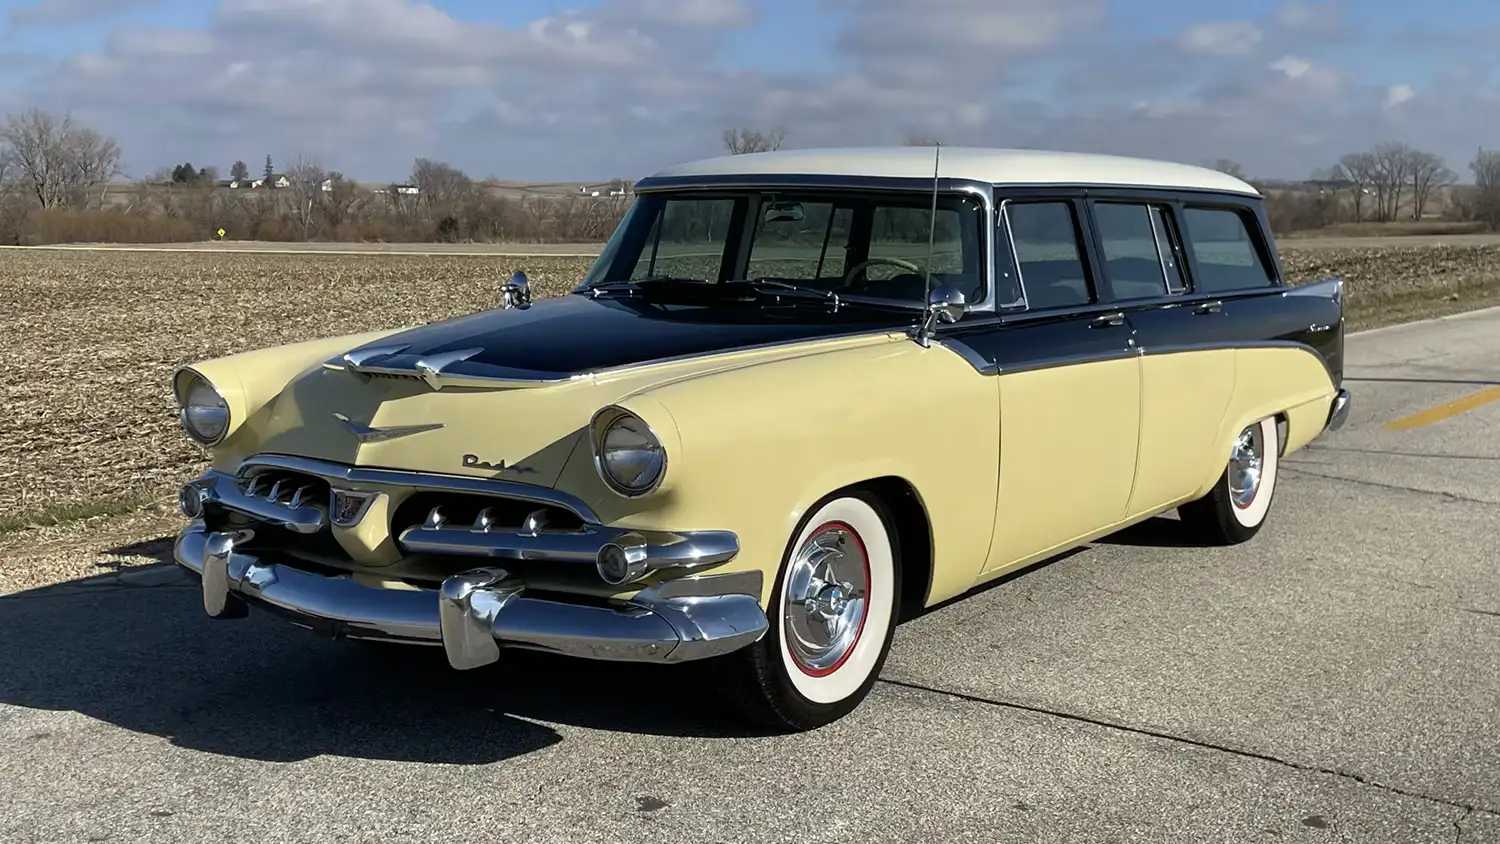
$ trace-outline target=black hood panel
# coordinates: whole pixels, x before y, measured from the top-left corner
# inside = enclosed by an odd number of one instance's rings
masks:
[[[464,368],[565,376],[676,357],[702,355],[755,345],[815,339],[890,329],[899,331],[914,324],[920,314],[846,306],[837,309],[815,303],[779,304],[732,303],[706,306],[657,305],[634,297],[571,294],[539,300],[525,308],[491,310],[405,331],[373,343],[364,348],[407,346],[388,362],[407,362],[465,350],[480,349],[464,359]]]

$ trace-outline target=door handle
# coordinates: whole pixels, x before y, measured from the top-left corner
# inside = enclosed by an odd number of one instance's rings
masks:
[[[1125,318],[1123,312],[1114,312],[1099,316],[1092,320],[1091,327],[1097,328],[1122,325]]]
[[[1194,311],[1195,315],[1222,313],[1222,302],[1216,301],[1203,303],[1196,307]]]

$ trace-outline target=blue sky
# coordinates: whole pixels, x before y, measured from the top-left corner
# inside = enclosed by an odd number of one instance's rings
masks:
[[[402,179],[417,156],[446,160],[476,176],[530,180],[587,180],[640,176],[680,160],[718,154],[726,126],[786,127],[788,146],[891,144],[918,133],[955,144],[1044,147],[1136,154],[1199,163],[1222,157],[1238,160],[1254,175],[1297,178],[1381,141],[1398,140],[1443,155],[1462,178],[1476,147],[1499,147],[1500,4],[1475,0],[1239,0],[1234,4],[1153,0],[430,0],[0,0],[0,109],[47,106],[119,139],[133,178],[185,160],[226,170],[239,158],[258,171],[268,153],[279,163],[301,156],[367,181]]]

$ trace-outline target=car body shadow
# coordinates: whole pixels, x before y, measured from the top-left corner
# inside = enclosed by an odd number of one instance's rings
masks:
[[[7,644],[0,652],[0,703],[39,710],[72,711],[134,731],[163,737],[178,746],[231,757],[283,762],[323,755],[468,765],[487,764],[542,750],[563,740],[557,730],[529,719],[588,728],[668,736],[734,737],[766,734],[746,730],[709,691],[715,688],[703,665],[660,666],[586,661],[519,651],[507,652],[500,663],[473,671],[452,671],[439,648],[390,646],[323,639],[263,612],[239,621],[217,621],[204,615],[196,576],[173,565],[144,567],[0,597],[0,626]]]
[[[738,738],[773,735],[738,719],[711,662],[666,666],[584,660],[518,650],[506,651],[499,663],[469,672],[450,669],[441,649],[328,640],[260,610],[238,621],[217,621],[203,614],[198,577],[171,562],[171,539],[166,537],[112,550],[112,554],[158,562],[0,598],[0,628],[6,631],[7,647],[0,649],[0,703],[39,710],[72,711],[136,732],[160,736],[177,746],[232,757],[285,763],[325,755],[397,761],[484,765],[536,752],[563,741],[561,733],[546,724],[673,737]],[[1083,545],[999,578],[903,620],[925,617],[1088,550]]]
[[[1183,548],[1202,548],[1210,546],[1195,537],[1178,519],[1161,516],[1157,516],[1138,523],[1114,533],[1094,540],[1093,544],[1138,547]]]

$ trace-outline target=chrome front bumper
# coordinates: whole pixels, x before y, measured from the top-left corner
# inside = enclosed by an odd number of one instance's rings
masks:
[[[213,618],[243,618],[252,604],[278,612],[299,626],[347,638],[442,646],[452,667],[466,670],[498,661],[503,646],[603,660],[672,663],[710,658],[735,651],[760,639],[769,625],[759,603],[762,581],[759,571],[687,576],[646,587],[627,602],[587,603],[527,596],[524,582],[499,567],[478,568],[449,577],[439,589],[366,586],[348,575],[327,576],[264,560],[237,549],[249,533],[210,532],[197,521],[180,532],[173,551],[177,563],[201,575],[204,610]]]

